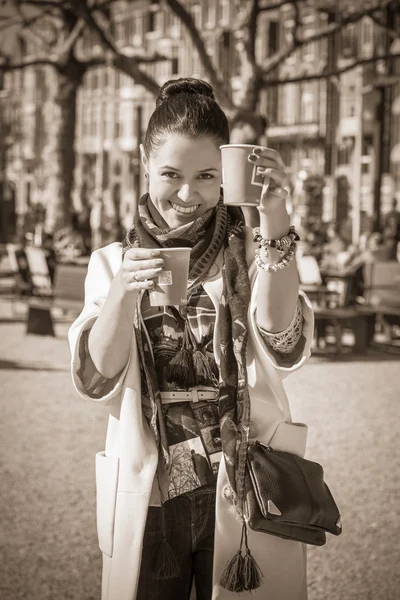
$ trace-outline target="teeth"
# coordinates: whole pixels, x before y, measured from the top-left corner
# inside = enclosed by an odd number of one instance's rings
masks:
[[[172,207],[178,212],[182,213],[183,214],[190,214],[196,211],[199,205],[197,205],[190,207],[183,207],[174,203],[171,202]]]

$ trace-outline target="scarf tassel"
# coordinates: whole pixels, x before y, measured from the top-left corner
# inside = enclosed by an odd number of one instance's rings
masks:
[[[213,371],[209,360],[203,351],[198,346],[193,353],[193,361],[194,369],[196,376],[196,383],[199,385],[209,385],[214,377]]]
[[[173,550],[167,539],[166,534],[165,507],[161,505],[161,518],[162,540],[158,549],[157,552],[154,565],[154,578],[160,580],[166,580],[175,578],[179,576],[180,570],[178,562]]]
[[[248,547],[247,532],[247,526],[245,520],[243,519],[242,533],[240,547],[236,553],[227,563],[222,573],[220,580],[220,585],[226,589],[233,592],[251,591],[256,589],[261,586],[262,579],[263,575],[261,569],[252,555]],[[242,551],[243,541],[246,549],[244,557]]]

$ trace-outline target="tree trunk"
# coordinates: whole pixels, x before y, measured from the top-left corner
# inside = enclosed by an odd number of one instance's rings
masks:
[[[80,73],[72,70],[60,72],[49,68],[47,73],[48,95],[43,107],[43,115],[45,142],[42,152],[42,165],[45,184],[43,202],[46,207],[46,213],[45,228],[47,232],[54,232],[58,229],[70,224],[72,211],[71,192],[75,162],[74,143],[76,116],[76,105],[77,91],[81,81]]]

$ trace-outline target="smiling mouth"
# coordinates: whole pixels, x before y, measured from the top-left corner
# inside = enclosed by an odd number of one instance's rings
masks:
[[[180,205],[170,202],[171,205],[173,209],[182,214],[188,215],[193,213],[197,210],[200,205],[196,205],[188,207],[184,207]]]

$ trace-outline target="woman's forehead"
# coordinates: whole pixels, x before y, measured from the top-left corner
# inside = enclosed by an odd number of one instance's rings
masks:
[[[154,161],[157,166],[167,165],[172,167],[179,168],[178,163],[182,167],[189,167],[195,164],[199,170],[217,166],[220,162],[220,151],[217,143],[212,137],[206,137],[194,138],[175,134],[175,135],[166,136],[164,140],[150,156],[150,160]],[[174,164],[170,164],[174,162],[178,164]]]

